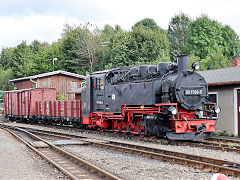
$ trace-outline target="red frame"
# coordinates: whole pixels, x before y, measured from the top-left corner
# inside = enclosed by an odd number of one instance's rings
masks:
[[[89,114],[89,117],[82,117],[82,123],[85,124],[89,125],[89,127],[97,127],[97,126],[103,129],[107,129],[110,128],[110,123],[111,121],[113,125],[117,126],[117,124],[127,125],[126,124],[126,123],[132,125],[132,116],[141,118],[143,114],[159,114],[163,113],[163,107],[169,106],[175,107],[178,111],[177,115],[172,116],[172,119],[169,119],[170,123],[170,128],[176,133],[185,133],[196,132],[197,125],[205,124],[206,128],[207,129],[202,132],[214,132],[215,130],[215,120],[208,117],[203,118],[199,119],[195,117],[194,111],[189,111],[179,108],[177,103],[164,103],[160,104],[156,104],[153,106],[135,106],[125,105],[121,106],[121,113],[117,114],[104,112],[93,112]],[[216,104],[212,103],[207,106],[209,107],[204,107],[206,111],[212,112],[211,109],[212,106]],[[127,122],[122,123],[123,121],[127,116]],[[138,132],[131,132],[136,134]],[[121,132],[125,132],[124,130]]]

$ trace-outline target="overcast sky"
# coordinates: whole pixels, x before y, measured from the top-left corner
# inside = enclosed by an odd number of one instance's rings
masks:
[[[50,43],[60,38],[63,31],[64,24],[76,25],[88,22],[96,25],[101,28],[106,24],[114,26],[117,24],[126,30],[130,30],[133,25],[138,21],[144,18],[153,18],[158,25],[163,29],[167,29],[171,17],[180,12],[184,12],[194,19],[202,14],[208,14],[209,17],[218,21],[225,25],[230,25],[240,36],[240,0],[0,0],[0,49],[3,47],[12,47],[18,45],[22,40],[26,40],[28,44],[32,42],[35,39],[42,41],[46,41]]]

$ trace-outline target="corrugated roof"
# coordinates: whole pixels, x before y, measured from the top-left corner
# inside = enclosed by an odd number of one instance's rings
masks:
[[[231,67],[227,68],[219,69],[203,71],[198,71],[206,80],[209,86],[210,85],[225,85],[236,84],[240,84],[240,67]]]
[[[56,71],[45,73],[32,76],[25,77],[11,80],[8,81],[13,82],[17,82],[30,79],[35,79],[39,78],[44,77],[55,75],[61,74],[74,77],[81,79],[85,79],[85,76],[73,73],[72,73],[65,71],[61,70],[57,70],[59,71]]]

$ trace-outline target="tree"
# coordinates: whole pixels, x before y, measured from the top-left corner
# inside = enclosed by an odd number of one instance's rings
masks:
[[[143,64],[147,64],[150,62],[162,61],[159,59],[168,59],[169,55],[169,43],[165,32],[159,27],[156,24],[152,19],[144,19],[134,25],[132,31],[128,32],[120,31],[116,32],[110,42],[110,54],[111,64],[115,66],[130,66]]]
[[[95,30],[94,33],[90,32],[88,25],[86,25],[82,27],[81,31],[77,34],[76,48],[76,53],[81,57],[88,60],[90,73],[93,72],[94,65],[96,64],[98,60],[99,60],[97,56],[101,54],[101,49],[100,32],[97,30]]]
[[[14,74],[11,68],[6,70],[5,71],[1,65],[0,66],[0,78],[1,76],[0,81],[0,90],[5,91],[14,89],[13,88],[13,87],[11,83],[9,83],[9,80],[14,79]]]
[[[207,56],[203,59],[201,61],[201,69],[204,70],[217,69],[226,67],[230,67],[231,66],[231,62],[227,56],[224,56],[221,50],[222,49],[217,49],[219,50],[213,50],[209,52]]]
[[[186,47],[188,36],[188,32],[189,26],[192,21],[190,17],[187,15],[181,12],[181,13],[172,17],[170,22],[169,24],[168,33],[168,37],[170,44],[170,56],[173,61],[176,61],[176,57],[180,55],[182,55],[186,53]]]
[[[125,32],[120,31],[116,32],[110,44],[111,54],[110,52],[111,64],[114,66],[128,66],[135,63],[132,63],[136,60],[136,56],[137,46],[135,42],[135,41],[132,40],[132,37],[130,32]]]
[[[33,75],[32,66],[33,68],[33,53],[31,49],[26,43],[24,40],[23,42],[19,44],[15,49],[14,47],[12,58],[12,69],[14,73],[14,76],[18,78],[27,76],[32,75]]]
[[[135,55],[135,61],[140,61],[138,62],[146,63],[151,62],[164,57],[169,57],[169,42],[166,33],[159,28],[157,31],[155,28],[155,30],[141,26],[135,26],[131,34],[132,34],[132,38],[134,43],[137,47]]]
[[[3,69],[6,70],[11,67],[12,67],[12,59],[14,48],[3,48],[0,54],[0,64],[1,64]]]
[[[49,44],[45,42],[41,43],[40,41],[34,40],[30,45],[31,51],[32,49],[33,57],[33,64],[32,68],[33,74],[38,74],[48,72],[50,71],[52,59],[51,61],[48,61],[45,56],[47,51],[48,51],[50,45]]]
[[[191,23],[189,27],[189,34],[187,47],[188,53],[192,53],[196,56],[200,57],[201,60],[205,69],[211,69],[227,67],[231,65],[231,59],[230,57],[235,55],[235,53],[239,51],[239,38],[237,34],[228,26],[224,26],[220,23],[215,20],[209,19],[206,15],[202,15],[202,16]]]
[[[44,56],[43,56],[46,68],[46,72],[52,71],[53,69],[52,65],[53,59],[53,58],[57,58],[57,62],[56,60],[54,67],[54,70],[57,70],[64,69],[63,61],[64,61],[62,49],[62,39],[58,40],[57,42],[53,42],[49,48],[44,52]]]
[[[104,34],[102,34],[106,40],[108,40],[109,43],[110,39],[112,39],[112,37],[113,37],[115,32],[113,27],[107,24],[106,24],[103,29],[102,32]]]
[[[64,31],[65,31],[63,35],[63,41],[62,48],[64,55],[64,63],[63,63],[67,69],[71,72],[80,73],[84,74],[88,71],[92,72],[98,68],[98,63],[101,62],[102,55],[101,34],[102,32],[97,29],[98,28],[93,29],[93,27],[91,24],[87,24],[83,26],[72,27],[67,25]]]
[[[132,28],[133,29],[137,27],[141,26],[146,29],[149,29],[153,31],[160,31],[162,30],[156,23],[153,19],[149,18],[146,18],[136,23]]]
[[[196,55],[203,59],[207,57],[210,51],[211,53],[214,49],[214,51],[218,52],[220,48],[223,55],[228,57],[234,55],[234,51],[236,51],[239,37],[238,36],[229,26],[224,26],[220,23],[215,20],[213,20],[209,19],[206,15],[202,15],[201,17],[196,19],[195,21],[190,24],[189,29],[188,48],[188,52],[192,52]]]

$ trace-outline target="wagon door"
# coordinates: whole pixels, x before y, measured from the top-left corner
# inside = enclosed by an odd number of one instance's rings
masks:
[[[105,110],[105,105],[104,101],[105,95],[105,87],[104,76],[97,76],[92,79],[93,89],[93,111],[98,112],[104,112]]]

